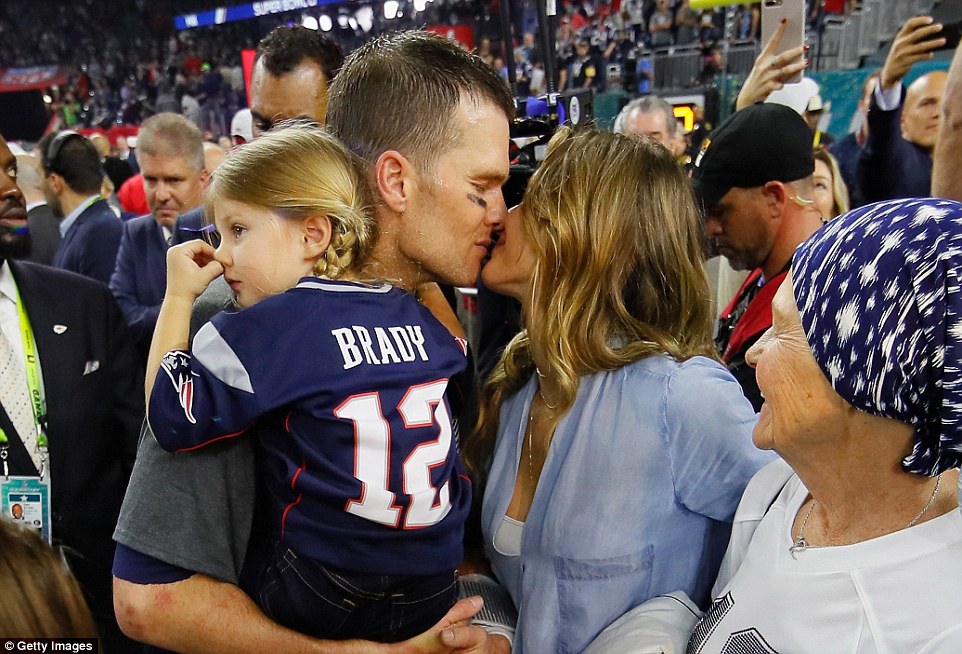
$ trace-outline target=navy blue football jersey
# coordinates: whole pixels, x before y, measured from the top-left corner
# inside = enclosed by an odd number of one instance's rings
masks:
[[[467,343],[451,335],[410,293],[392,287],[305,278],[294,288],[239,312],[219,315],[197,333],[190,352],[172,351],[165,356],[151,395],[147,418],[159,444],[168,451],[185,451],[251,431],[260,440],[261,465],[274,523],[284,542],[297,553],[338,568],[372,574],[432,574],[455,568],[461,562],[463,526],[471,503],[471,487],[457,454],[457,438],[446,393],[449,379],[465,368]]]

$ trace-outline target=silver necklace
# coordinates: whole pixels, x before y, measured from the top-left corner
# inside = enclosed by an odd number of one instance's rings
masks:
[[[800,528],[797,536],[789,549],[792,558],[796,559],[796,552],[800,552],[808,549],[815,549],[829,546],[810,545],[804,536],[804,533],[817,501],[813,500],[807,512]],[[908,523],[904,529],[908,529],[916,524],[926,512],[930,509],[934,502],[940,487],[941,472],[937,477],[935,486],[927,502],[918,514]]]
[[[536,373],[539,379],[537,392],[540,397],[542,402],[548,409],[553,410],[557,408],[557,405],[552,406],[552,405],[548,403],[543,393],[543,388],[540,380],[544,378],[543,373],[536,367],[535,368]]]

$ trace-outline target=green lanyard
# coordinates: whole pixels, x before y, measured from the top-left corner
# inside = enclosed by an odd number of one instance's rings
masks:
[[[40,476],[42,480],[44,474],[48,443],[45,431],[47,426],[46,410],[40,369],[35,342],[29,320],[18,292],[17,299],[17,306],[25,358],[25,365],[29,392],[36,428],[36,445],[41,458]],[[5,477],[9,477],[7,460],[9,443],[7,435],[0,428],[0,456],[3,466],[3,473]]]

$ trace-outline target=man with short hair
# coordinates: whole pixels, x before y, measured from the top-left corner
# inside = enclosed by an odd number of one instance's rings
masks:
[[[716,343],[723,360],[736,378],[757,411],[763,403],[753,370],[745,361],[746,352],[772,324],[771,299],[787,274],[795,248],[821,226],[821,217],[812,199],[814,163],[811,144],[811,130],[800,115],[786,106],[769,103],[758,103],[736,112],[720,125],[705,142],[695,162],[693,181],[696,194],[706,211],[706,235],[734,269],[753,271],[721,315]]]
[[[42,189],[53,214],[61,220],[60,229],[62,239],[51,265],[87,276],[107,284],[113,271],[122,233],[122,224],[119,217],[100,194],[103,178],[99,155],[91,142],[85,136],[68,131],[44,136],[38,144],[43,174]]]
[[[277,122],[285,119],[302,118],[323,122],[328,102],[328,87],[340,68],[343,58],[338,45],[317,31],[301,27],[282,27],[274,30],[259,43],[251,78],[251,100],[252,134],[254,138],[267,131]]]
[[[678,154],[678,126],[672,106],[662,98],[652,95],[646,95],[628,102],[615,119],[614,128],[615,133],[632,134],[637,134],[662,144],[673,154]]]
[[[145,121],[139,130],[138,143],[144,190],[150,213],[127,221],[123,226],[123,233],[110,286],[137,341],[138,347],[145,361],[151,338],[166,288],[166,256],[176,220],[182,213],[199,206],[203,200],[203,190],[208,174],[206,170],[202,134],[192,122],[177,114],[160,113]]]
[[[929,196],[932,176],[932,152],[936,143],[941,115],[941,104],[946,84],[947,72],[940,70],[921,75],[904,91],[902,80],[916,62],[931,59],[932,52],[945,44],[945,39],[937,36],[943,27],[928,16],[917,16],[906,22],[893,41],[874,92],[867,118],[870,129],[858,162],[859,186],[866,203],[908,197],[924,197]]]
[[[410,290],[423,282],[439,280],[462,285],[474,283],[493,230],[507,212],[499,188],[508,175],[508,121],[515,109],[508,89],[492,70],[448,40],[424,32],[378,38],[355,53],[332,89],[329,117],[338,136],[366,162],[371,186],[379,196],[376,218],[382,235],[374,249],[375,272],[388,282]],[[120,542],[115,567],[115,601],[120,623],[133,638],[183,652],[284,650],[290,652],[365,652],[365,644],[315,641],[272,623],[238,587],[251,523],[253,458],[240,440],[213,446],[190,456],[158,454],[156,444],[142,447],[115,538]],[[272,87],[268,77],[257,92],[276,100],[275,106],[293,108],[302,89],[297,84]],[[433,634],[478,610],[471,602],[461,602],[432,630]],[[183,461],[197,472],[186,476],[170,463]],[[197,508],[187,516],[176,507],[187,505]],[[261,117],[293,117],[279,111]],[[269,104],[252,98],[254,107]]]

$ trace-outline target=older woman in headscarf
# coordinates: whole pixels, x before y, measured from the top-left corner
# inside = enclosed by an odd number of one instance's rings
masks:
[[[927,199],[874,204],[849,213],[824,227],[796,250],[790,275],[773,300],[773,326],[747,355],[766,399],[752,437],[758,447],[775,450],[784,459],[761,470],[747,488],[735,517],[732,540],[713,593],[716,600],[689,637],[688,654],[717,654],[721,652],[959,652],[962,644],[962,525],[956,493],[962,445],[962,203]],[[635,650],[612,647],[607,652]]]

